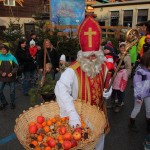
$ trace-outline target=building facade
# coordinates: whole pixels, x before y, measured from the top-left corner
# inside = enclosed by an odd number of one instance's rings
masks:
[[[93,5],[94,11],[94,12],[97,16],[97,18],[96,18],[99,23],[104,26],[126,26],[130,27],[135,28],[136,24],[149,20],[150,20],[150,0],[133,0],[131,1],[127,1],[121,2],[117,1],[113,3],[100,4]]]
[[[0,3],[0,30],[5,30],[8,26],[10,22],[10,21],[14,24],[14,28],[22,26],[22,29],[25,34],[31,33],[30,32],[35,30],[35,24],[34,26],[35,19],[40,13],[43,14],[44,14],[49,17],[49,0],[25,0],[22,2],[22,6],[17,3],[16,1],[15,6],[5,6],[5,5],[1,0]]]

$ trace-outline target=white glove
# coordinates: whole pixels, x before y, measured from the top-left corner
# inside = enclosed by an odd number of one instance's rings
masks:
[[[108,92],[107,93],[107,89],[104,89],[103,94],[103,96],[106,100],[109,99],[112,93],[112,86]]]
[[[77,125],[81,126],[81,124],[79,116],[76,111],[72,111],[69,115],[69,125],[72,127],[76,127]]]

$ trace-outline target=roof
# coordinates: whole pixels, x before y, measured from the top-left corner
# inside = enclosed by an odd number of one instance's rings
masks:
[[[108,2],[110,3],[97,3],[91,6],[95,8],[103,7],[116,6],[129,5],[133,5],[146,4],[150,4],[150,0],[136,0],[132,1],[118,2],[117,1],[113,3]]]

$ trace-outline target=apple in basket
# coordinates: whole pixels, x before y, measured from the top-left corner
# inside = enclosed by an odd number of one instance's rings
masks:
[[[50,147],[52,148],[56,146],[56,141],[53,139],[52,139],[47,142]]]
[[[42,124],[45,120],[46,119],[42,116],[38,116],[37,119],[37,123]]]
[[[81,134],[82,133],[82,129],[80,127],[76,127],[78,128],[74,128],[76,129],[73,131],[78,132]]]
[[[79,141],[81,138],[81,133],[80,133],[76,131],[73,133],[73,138],[77,141]]]
[[[58,130],[59,134],[64,135],[65,134],[67,130],[65,126],[61,126]]]
[[[37,124],[33,125],[30,125],[28,129],[30,134],[35,134],[36,133],[38,129],[36,125]]]
[[[70,132],[66,132],[63,136],[64,141],[65,140],[69,140],[69,142],[72,138],[72,133]]]
[[[66,140],[66,141],[63,142],[63,146],[64,150],[69,150],[71,147],[71,142]]]
[[[77,145],[77,141],[73,139],[69,142],[71,142],[71,148],[78,146]]]

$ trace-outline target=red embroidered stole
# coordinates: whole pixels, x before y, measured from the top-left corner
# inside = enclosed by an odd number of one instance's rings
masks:
[[[91,103],[91,105],[97,105],[97,106],[101,104],[102,100],[102,94],[104,86],[104,80],[106,65],[104,64],[102,64],[102,69],[100,73],[101,74],[96,75],[96,77],[92,78],[88,77],[85,72],[84,72],[81,70],[79,62],[76,62],[70,66],[75,72],[77,76],[78,80],[78,87],[79,89],[78,94],[78,98],[84,100],[85,100]]]
[[[72,68],[74,70],[77,76],[78,82],[78,98],[83,100],[87,102],[87,101],[91,103],[91,105],[95,105],[100,106],[100,109],[104,112],[106,116],[107,122],[105,130],[105,133],[108,133],[109,129],[109,125],[107,115],[106,107],[104,102],[103,101],[103,95],[102,95],[104,87],[104,80],[106,68],[106,64],[102,64],[102,70],[100,72],[96,77],[92,78],[89,77],[81,70],[79,62],[75,61],[77,62],[75,62],[68,67]]]

